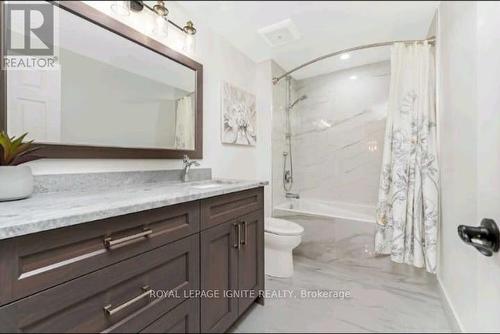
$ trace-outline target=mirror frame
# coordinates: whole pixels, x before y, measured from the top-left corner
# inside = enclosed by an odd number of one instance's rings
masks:
[[[58,7],[82,18],[143,47],[148,49],[195,71],[196,79],[196,88],[195,143],[195,150],[182,150],[151,148],[135,148],[100,146],[53,144],[34,143],[34,147],[41,147],[37,154],[44,158],[95,159],[181,159],[186,153],[190,158],[203,159],[203,65],[132,28],[125,24],[101,12],[94,8],[79,1],[49,2]],[[0,81],[0,101],[2,108],[0,112],[0,129],[7,131],[7,70],[1,70]],[[0,42],[4,35],[4,24],[0,25]],[[4,2],[0,6],[0,16],[4,18]],[[3,50],[0,50],[0,57],[3,62]]]

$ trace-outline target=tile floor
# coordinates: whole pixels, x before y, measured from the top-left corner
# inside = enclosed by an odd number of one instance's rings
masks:
[[[291,279],[266,278],[266,289],[283,293],[293,293],[293,298],[267,298],[264,306],[254,305],[230,331],[237,333],[252,332],[450,332],[455,327],[447,314],[435,276],[409,266],[393,263],[386,257],[377,257],[372,254],[374,225],[369,223],[297,216],[286,218],[303,225],[306,231],[302,243],[295,251],[295,274]],[[304,298],[302,294],[306,291],[315,292],[319,290],[332,291],[349,291],[351,295],[349,299],[333,298]]]

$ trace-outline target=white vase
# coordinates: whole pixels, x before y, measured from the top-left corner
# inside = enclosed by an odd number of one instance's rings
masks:
[[[0,201],[9,201],[22,199],[28,197],[33,193],[34,180],[30,166],[0,166]]]

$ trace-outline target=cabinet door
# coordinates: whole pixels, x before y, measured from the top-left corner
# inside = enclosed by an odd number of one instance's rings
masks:
[[[235,291],[238,287],[237,277],[238,271],[238,248],[239,244],[238,233],[239,223],[228,222],[209,229],[201,233],[201,288],[202,292],[216,292],[220,296],[202,296],[201,301],[201,332],[207,333],[214,332],[221,333],[226,331],[238,317],[238,300],[224,295],[226,291]]]
[[[264,222],[263,211],[257,211],[240,218],[241,230],[238,269],[238,289],[242,292],[238,300],[239,304],[239,314],[242,314],[255,300],[258,296],[259,291],[264,290]]]

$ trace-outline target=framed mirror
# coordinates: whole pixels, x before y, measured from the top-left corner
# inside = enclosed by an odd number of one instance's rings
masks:
[[[193,158],[202,158],[203,86],[203,69],[202,65],[107,15],[79,1],[52,3],[59,21],[54,25],[57,33],[54,45],[57,52],[59,68],[50,70],[3,70],[1,101],[3,106],[0,118],[0,126],[11,136],[17,136],[27,132],[41,149],[39,155],[49,158],[181,158],[186,154]],[[18,33],[12,27],[8,32],[13,39]]]

